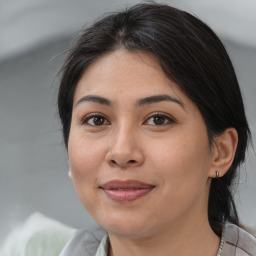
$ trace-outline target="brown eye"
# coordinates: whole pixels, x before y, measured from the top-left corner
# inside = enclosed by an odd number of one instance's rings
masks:
[[[85,124],[93,126],[97,126],[108,125],[109,123],[105,117],[101,115],[92,115],[87,117],[83,120],[83,124]]]
[[[161,125],[165,124],[166,118],[163,116],[157,115],[159,116],[154,116],[153,119],[153,123],[156,125]]]
[[[172,120],[169,116],[162,114],[156,114],[147,119],[146,124],[151,125],[158,126],[170,124],[174,122],[173,119]]]

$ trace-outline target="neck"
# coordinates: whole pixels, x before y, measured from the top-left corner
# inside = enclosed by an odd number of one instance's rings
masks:
[[[153,255],[166,256],[172,255],[173,256],[186,256],[191,254],[201,256],[216,256],[219,248],[220,238],[212,231],[207,218],[203,218],[199,217],[197,221],[189,219],[180,223],[176,223],[170,227],[166,227],[166,230],[162,231],[151,236],[137,238],[124,237],[109,233],[110,242],[111,246],[109,254],[111,256],[115,256],[119,255],[126,256],[142,256],[146,255],[149,256]]]

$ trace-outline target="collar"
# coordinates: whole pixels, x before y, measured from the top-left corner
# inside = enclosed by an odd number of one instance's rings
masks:
[[[97,251],[95,255],[96,256],[108,256],[109,246],[109,240],[108,235],[105,235],[102,239]]]
[[[82,256],[108,256],[109,244],[109,239],[106,231],[101,229],[92,232],[84,231],[86,230],[76,232],[76,233],[67,244],[59,256]],[[221,256],[251,256],[256,255],[256,238],[241,228],[231,223],[227,223],[222,226],[222,236],[224,241]]]

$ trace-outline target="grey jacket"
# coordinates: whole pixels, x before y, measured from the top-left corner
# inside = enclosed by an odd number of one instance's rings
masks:
[[[228,223],[223,226],[222,238],[224,238],[224,242],[222,251],[221,256],[256,256],[256,239],[250,234],[244,230],[233,224]],[[103,255],[107,255],[103,252],[104,248],[100,250],[104,253],[99,253],[98,247],[103,245],[101,242],[103,237],[106,236],[106,232],[102,230],[97,230],[93,232],[83,231],[77,231],[74,235],[64,248],[60,255],[61,256],[94,256]]]

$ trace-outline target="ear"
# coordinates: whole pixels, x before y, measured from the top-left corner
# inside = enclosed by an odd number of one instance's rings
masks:
[[[67,159],[67,163],[69,167],[68,175],[71,180],[72,180],[72,173],[71,168],[69,163],[69,159]]]
[[[70,168],[69,169],[68,175],[71,180],[72,180],[73,176],[72,178],[72,172]]]
[[[214,178],[216,178],[216,173],[218,170],[219,174],[219,178],[220,177],[224,176],[231,166],[236,152],[238,141],[238,136],[237,132],[235,128],[227,128],[223,133],[215,138],[212,147],[212,152],[211,167],[209,173],[209,177]]]

